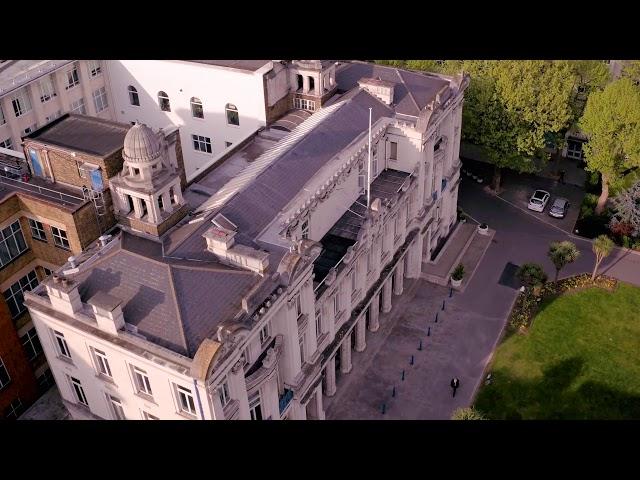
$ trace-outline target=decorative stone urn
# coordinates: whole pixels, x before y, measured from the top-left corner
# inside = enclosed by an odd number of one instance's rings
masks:
[[[482,235],[488,235],[488,225],[485,223],[483,223],[478,226],[478,233]]]
[[[462,280],[463,279],[456,280],[452,278],[451,279],[451,285],[454,287],[459,288],[461,286]]]

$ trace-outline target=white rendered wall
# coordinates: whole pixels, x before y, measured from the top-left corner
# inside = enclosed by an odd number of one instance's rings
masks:
[[[159,60],[108,60],[107,65],[110,88],[116,120],[129,123],[135,121],[143,122],[155,129],[163,128],[170,124],[179,127],[187,180],[191,180],[199,173],[214,163],[226,151],[225,142],[236,144],[242,141],[266,124],[263,72],[270,70],[270,64],[254,72],[250,72],[185,61]],[[192,133],[211,138],[212,154],[197,151],[193,148]],[[227,124],[225,106],[229,103],[236,105],[239,115],[239,126]],[[190,100],[193,96],[199,98],[203,104],[204,119],[192,117]],[[158,91],[166,92],[170,100],[171,112],[161,111],[158,100]],[[140,106],[130,105],[128,90],[130,84],[137,89]]]
[[[114,419],[105,395],[110,394],[120,399],[127,419],[143,419],[142,412],[145,411],[161,419],[201,419],[201,412],[192,378],[173,369],[137,355],[100,338],[88,334],[40,312],[30,309],[31,316],[62,397],[72,403],[77,403],[66,374],[81,381],[92,414],[105,419]],[[179,414],[177,400],[174,394],[173,382],[191,390],[196,405],[197,415],[192,417]],[[153,395],[153,401],[137,395],[130,365],[134,365],[147,372]],[[113,378],[113,383],[99,378],[90,347],[96,348],[106,353]],[[63,333],[72,357],[73,363],[59,358],[52,329]],[[200,398],[206,419],[211,419],[212,415],[202,387],[200,385]]]

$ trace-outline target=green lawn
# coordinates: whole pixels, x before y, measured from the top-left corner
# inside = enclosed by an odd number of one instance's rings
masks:
[[[543,305],[527,335],[515,334],[505,340],[497,349],[491,369],[494,379],[491,385],[483,386],[474,405],[490,419],[640,419],[640,288],[620,283],[614,293],[595,288],[564,295]]]

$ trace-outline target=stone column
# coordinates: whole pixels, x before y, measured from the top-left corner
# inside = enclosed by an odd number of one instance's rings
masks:
[[[390,277],[385,283],[382,290],[383,300],[382,311],[387,314],[392,308],[392,283]]]
[[[341,345],[340,350],[341,359],[340,363],[341,367],[341,373],[345,374],[350,372],[352,370],[351,351],[351,333],[350,335],[345,336]]]
[[[308,75],[303,75],[303,93],[306,94],[309,92],[310,84]]]
[[[330,397],[336,394],[336,386],[335,363],[335,355],[327,363],[325,370],[325,394]]]
[[[133,196],[132,197],[134,207],[135,217],[138,218],[142,218],[144,212],[143,208],[142,201],[140,198]]]
[[[173,206],[171,203],[171,199],[168,193],[169,192],[165,192],[163,193],[162,194],[162,200],[164,212],[171,213],[173,212]]]
[[[372,332],[376,332],[379,328],[379,294],[373,295],[372,301],[369,308],[370,321],[369,322],[369,330]]]
[[[394,273],[394,295],[401,295],[403,292],[404,267],[404,259],[403,259],[397,263]]]
[[[362,316],[358,321],[356,325],[356,341],[355,350],[358,352],[363,352],[366,348],[366,323],[365,316]]]
[[[321,388],[318,388],[315,395],[316,409],[317,419],[320,420],[325,420],[325,411],[324,413],[322,394]]]

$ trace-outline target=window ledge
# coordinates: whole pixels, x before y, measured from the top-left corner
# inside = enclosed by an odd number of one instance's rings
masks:
[[[136,391],[134,394],[138,397],[157,406],[159,406],[157,402],[156,403],[153,397],[149,395],[144,393],[145,392]]]
[[[31,238],[34,240],[36,240],[43,243],[48,243],[48,240],[46,238],[44,239],[33,236]]]
[[[61,355],[57,355],[57,358],[62,361],[70,365],[75,367],[75,365],[72,359],[68,357]]]
[[[182,411],[176,411],[176,414],[181,417],[188,420],[197,420],[198,418],[197,414],[191,414],[190,412]]]
[[[96,373],[95,377],[103,381],[108,384],[113,386],[117,388],[117,386],[113,378],[107,376],[101,373]]]

